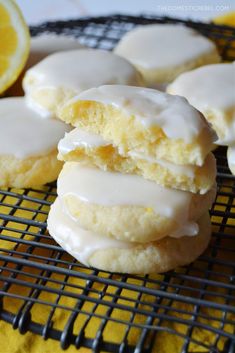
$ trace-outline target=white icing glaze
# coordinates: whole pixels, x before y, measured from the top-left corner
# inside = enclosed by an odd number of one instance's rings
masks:
[[[89,258],[93,252],[97,250],[116,248],[120,248],[125,249],[134,247],[137,243],[125,242],[121,241],[110,238],[99,234],[99,235],[81,228],[78,222],[77,222],[69,216],[65,210],[65,206],[63,205],[61,200],[57,198],[50,210],[47,222],[49,231],[52,237],[68,252],[81,262],[87,265]]]
[[[69,104],[78,100],[91,100],[100,102],[104,104],[111,104],[119,109],[126,112],[129,116],[134,115],[135,117],[146,129],[155,125],[161,127],[168,138],[175,139],[182,139],[187,143],[193,142],[198,136],[203,128],[208,128],[208,127],[201,117],[200,113],[187,102],[185,98],[171,95],[152,89],[147,88],[118,85],[107,85],[96,88],[89,89],[70,100]]]
[[[93,148],[108,145],[111,143],[106,142],[100,135],[88,132],[85,131],[78,128],[75,128],[75,129],[68,133],[66,133],[64,138],[59,141],[58,148],[59,152],[63,155],[75,150],[76,148],[80,147],[89,148]]]
[[[100,135],[96,134],[77,128],[68,133],[66,133],[64,138],[59,141],[58,148],[59,152],[63,155],[75,150],[79,147],[88,148],[94,148],[102,146],[110,145],[111,144],[103,139]],[[130,151],[127,155],[136,160],[144,160],[149,162],[153,164],[159,164],[163,167],[174,173],[181,175],[186,175],[190,178],[194,178],[195,172],[196,167],[192,165],[177,165],[173,163],[160,159],[156,159],[149,157],[143,155],[139,153],[134,151]],[[121,151],[118,152],[122,155]]]
[[[228,162],[229,168],[232,170],[230,171],[235,170],[235,146],[230,146],[229,148],[228,146],[227,155]]]
[[[88,148],[94,148],[102,146],[110,145],[111,144],[103,139],[100,135],[96,134],[77,128],[75,128],[72,132],[66,133],[64,138],[59,141],[58,148],[59,152],[63,155],[75,150],[79,147]],[[177,165],[173,163],[160,159],[156,159],[149,157],[143,155],[139,153],[134,151],[130,151],[127,155],[131,158],[138,160],[138,159],[147,161],[153,164],[159,164],[173,173],[179,174],[186,175],[190,178],[194,178],[195,172],[196,167],[192,165]],[[121,151],[118,152],[122,155]]]
[[[27,64],[27,68],[31,67],[47,56],[53,53],[60,51],[64,51],[83,48],[83,47],[76,38],[70,36],[62,35],[58,35],[51,33],[47,33],[31,38],[31,45],[29,58]]]
[[[188,214],[192,196],[192,193],[173,189],[165,188],[153,182],[136,175],[127,174],[123,174],[116,172],[110,172],[95,168],[85,166],[75,162],[70,162],[69,167],[62,170],[57,183],[57,192],[60,197],[67,195],[74,195],[84,202],[106,206],[136,206],[150,208],[154,209],[157,214],[170,218],[174,218],[181,228],[185,230],[187,225],[187,229],[191,229],[190,234],[197,228],[196,223],[188,220]],[[187,235],[178,230],[177,235]]]
[[[90,257],[96,250],[113,249],[117,248],[122,249],[129,249],[137,247],[140,243],[132,242],[127,242],[114,239],[83,229],[78,222],[73,219],[69,216],[61,199],[58,197],[51,207],[48,217],[47,223],[50,234],[56,241],[60,245],[69,253],[79,261],[88,266]],[[198,234],[199,228],[196,223],[194,227],[185,227],[184,230],[188,232],[192,236]],[[176,237],[183,236],[176,232],[171,237]]]
[[[179,238],[186,235],[189,236],[196,236],[199,232],[199,227],[198,223],[194,222],[187,222],[186,224],[182,225],[183,226],[177,229],[177,230],[173,232],[169,235],[170,237]]]
[[[227,64],[220,64],[208,65],[186,73],[181,75],[168,87],[168,91],[173,94],[181,95],[187,98],[190,103],[207,116],[211,112],[222,121],[224,121],[226,132],[224,138],[216,141],[217,144],[229,144],[234,143],[235,139],[235,63],[229,63]],[[224,114],[229,110],[233,115],[233,119],[225,119]]]
[[[149,157],[143,155],[137,152],[133,151],[132,151],[127,154],[131,155],[129,156],[135,159],[139,159],[147,161],[153,164],[158,164],[167,169],[171,172],[180,175],[185,175],[189,177],[190,178],[194,178],[195,174],[196,166],[192,165],[179,165],[166,161],[162,159],[156,159]]]
[[[25,101],[28,107],[33,110],[39,115],[43,118],[47,119],[49,118],[53,118],[53,113],[49,111],[34,100],[32,99],[30,95],[26,95],[25,97]]]
[[[0,99],[0,155],[12,155],[18,158],[26,158],[32,156],[39,156],[48,153],[56,148],[59,140],[63,137],[65,132],[70,130],[69,126],[57,120],[52,119],[48,120],[43,119],[34,111],[27,106],[24,97],[17,97],[15,98],[4,98]]]
[[[190,61],[195,60],[204,55],[215,51],[215,46],[213,42],[204,37],[194,30],[181,25],[167,24],[156,24],[152,25],[141,26],[127,33],[119,43],[115,49],[116,53],[126,58],[138,67],[142,67],[144,69],[164,69],[182,65]]]
[[[137,84],[140,79],[139,73],[136,70],[128,61],[110,52],[96,49],[82,49],[69,51],[58,52],[49,56],[27,71],[23,85],[25,91],[28,96],[32,91],[44,88],[49,89],[61,88],[73,90],[78,93],[83,91],[92,87],[96,87],[103,84]]]

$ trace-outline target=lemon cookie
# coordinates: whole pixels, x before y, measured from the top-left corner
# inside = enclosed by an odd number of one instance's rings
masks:
[[[155,159],[163,159],[178,164],[190,164],[202,166],[208,153],[210,152],[215,138],[214,133],[209,126],[204,117],[183,98],[171,95],[152,89],[119,85],[107,85],[88,90],[73,98],[59,110],[58,115],[62,120],[75,126],[88,131],[99,134],[106,140],[109,141],[125,154],[136,153]]]
[[[228,146],[227,155],[227,159],[229,168],[232,174],[235,175],[235,148],[234,146],[230,146],[229,148]]]
[[[89,88],[98,86],[104,84],[117,84],[142,85],[142,79],[139,73],[127,60],[107,51],[92,49],[81,49],[77,50],[60,52],[50,55],[33,67],[27,71],[23,81],[23,86],[28,100],[31,105],[42,114],[46,116],[55,115],[59,105],[65,103],[67,99],[72,97],[81,92]]]
[[[153,182],[136,175],[104,171],[97,168],[91,167],[75,162],[66,162],[59,176],[57,184],[58,188],[57,191],[60,198],[62,198],[71,215],[76,218],[83,227],[92,231],[122,240],[143,242],[157,240],[172,232],[175,236],[188,235],[194,235],[198,232],[198,227],[196,222],[200,216],[209,209],[214,199],[215,193],[214,188],[205,195],[201,195],[162,187]]]
[[[210,220],[207,212],[199,221],[199,231],[197,235],[193,236],[182,236],[179,240],[169,236],[157,241],[143,244],[126,242],[108,238],[102,235],[98,234],[82,229],[78,222],[69,217],[58,197],[55,202],[51,207],[48,219],[48,228],[51,235],[63,248],[83,264],[101,269],[107,271],[129,273],[156,273],[165,272],[180,266],[185,265],[195,260],[206,248],[210,240],[211,230]]]
[[[13,86],[11,86],[7,93],[9,97],[10,96],[23,96],[24,92],[22,86],[22,81],[26,71],[31,67],[36,64],[47,56],[51,54],[56,52],[84,48],[79,42],[76,38],[65,35],[58,35],[51,33],[46,33],[35,37],[32,37],[30,43],[30,51],[29,56],[23,71],[18,79]]]
[[[167,91],[172,94],[180,95],[186,97],[191,104],[204,114],[205,118],[210,122],[218,135],[218,140],[214,143],[221,145],[226,145],[233,144],[235,140],[235,126],[234,122],[235,110],[235,63],[224,63],[205,66],[181,75],[170,85],[168,87]]]
[[[121,154],[117,147],[113,146],[110,142],[106,141],[99,135],[76,128],[74,130],[66,134],[64,138],[59,142],[58,147],[59,153],[58,158],[63,161],[71,161],[86,162],[86,164],[94,165],[104,170],[117,171],[123,173],[129,173],[141,175],[145,178],[154,181],[162,186],[204,194],[213,186],[215,180],[216,170],[216,161],[212,153],[208,155],[202,167],[191,165],[179,165],[163,160],[155,160],[140,154],[130,153],[126,155]]]
[[[181,25],[169,24],[154,24],[138,27],[124,35],[114,50],[115,53],[129,60],[142,74],[149,86],[154,86],[158,84],[163,84],[171,82],[181,73],[203,65],[220,62],[220,58],[215,45],[212,41],[204,37],[193,29]]]
[[[26,103],[24,98],[19,97],[17,98],[8,98],[0,99],[0,187],[16,187],[20,188],[41,185],[56,179],[62,167],[62,163],[57,160],[57,145],[59,140],[63,137],[65,132],[71,130],[66,124],[54,119],[47,120],[42,118],[34,111],[29,108]]]

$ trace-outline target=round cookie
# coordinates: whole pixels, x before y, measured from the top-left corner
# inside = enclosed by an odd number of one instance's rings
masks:
[[[178,77],[172,84],[168,86],[167,91],[172,94],[186,97],[190,104],[202,112],[205,117],[212,125],[218,136],[218,140],[214,142],[219,145],[229,145],[234,143],[235,139],[235,126],[234,122],[235,110],[235,62],[231,63],[217,64],[205,66],[183,74]]]
[[[120,85],[105,85],[97,88],[93,88],[86,91],[73,98],[69,101],[57,112],[60,119],[81,129],[100,135],[104,140],[109,141],[120,150],[124,154],[128,154],[132,153],[143,155],[148,158],[168,161],[177,164],[181,164],[185,165],[189,164],[202,166],[208,154],[212,149],[215,134],[203,116],[194,108],[189,104],[185,98],[171,95],[152,89],[140,87],[135,87]]]
[[[121,84],[134,85],[138,86],[143,84],[142,78],[138,71],[125,59],[106,51],[95,49],[81,49],[72,51],[60,52],[50,55],[33,67],[27,71],[23,81],[23,87],[29,102],[34,108],[46,116],[56,115],[58,106],[65,103],[68,99],[83,91],[92,87],[96,87],[103,84]]]
[[[14,187],[21,188],[37,186],[53,181],[56,179],[62,167],[62,163],[57,160],[57,145],[59,140],[63,137],[65,132],[70,130],[70,127],[60,121],[53,119],[48,120],[42,118],[34,111],[27,106],[25,99],[21,97],[15,98],[6,98],[0,99],[0,187]]]
[[[203,194],[210,190],[214,183],[216,174],[216,161],[213,154],[209,153],[202,167],[191,165],[180,165],[162,160],[147,158],[143,155],[134,153],[124,154],[109,142],[106,141],[99,135],[76,128],[70,132],[66,134],[64,138],[59,142],[58,147],[59,152],[58,159],[64,161],[71,161],[84,162],[89,165],[94,165],[104,170],[115,171],[123,173],[137,174],[142,176],[147,179],[154,181],[158,184],[167,187]]]
[[[83,227],[96,233],[122,240],[128,241],[147,242],[159,239],[169,234],[176,237],[182,236],[182,234],[191,236],[197,234],[198,228],[196,221],[210,208],[215,196],[215,190],[213,187],[206,195],[193,194],[188,192],[166,188],[160,186],[137,175],[125,174],[103,171],[99,169],[80,164],[76,162],[66,162],[59,176],[57,183],[57,191],[59,196],[65,204],[69,212],[79,223]]]
[[[116,47],[114,52],[130,61],[142,74],[145,80],[149,86],[154,86],[171,82],[181,73],[203,65],[220,62],[220,58],[214,43],[194,30],[183,25],[167,24],[151,24],[153,25],[140,26],[125,34]]]
[[[232,174],[235,175],[235,147],[233,146],[229,146],[227,152],[227,159],[229,168]]]
[[[87,265],[107,271],[129,273],[158,273],[165,272],[180,266],[188,264],[196,259],[207,247],[210,239],[211,231],[210,219],[207,212],[199,221],[199,231],[198,235],[190,237],[183,237],[175,239],[168,236],[158,241],[143,244],[126,242],[110,239],[102,235],[95,234],[80,228],[79,224],[66,214],[58,197],[55,202],[51,207],[48,219],[48,229],[51,235],[62,247],[79,261]]]
[[[64,35],[57,35],[53,33],[45,33],[31,38],[30,46],[30,50],[29,57],[27,61],[23,71],[17,81],[11,86],[7,92],[8,96],[23,96],[24,92],[22,86],[22,82],[25,72],[31,67],[36,64],[47,56],[55,52],[71,50],[85,48],[79,42],[76,38],[70,36]]]

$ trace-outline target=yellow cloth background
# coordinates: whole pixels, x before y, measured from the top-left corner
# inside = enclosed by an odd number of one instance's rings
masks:
[[[49,339],[44,341],[41,337],[28,332],[24,335],[19,334],[18,330],[13,330],[11,325],[0,320],[0,353],[41,353],[64,352],[60,349],[59,342]],[[159,332],[155,343],[153,353],[177,353],[181,351],[182,343],[182,339],[176,336],[172,336],[165,332]],[[112,332],[112,340],[118,342],[123,329],[117,330],[117,325],[110,322],[104,334],[104,339],[109,340],[110,338],[110,332]],[[203,330],[197,329],[194,338],[199,340],[208,344],[213,342],[215,335]],[[235,13],[231,13],[214,20],[215,23],[222,24],[235,25]],[[43,306],[34,306],[33,313],[39,321],[48,314],[48,308]],[[58,310],[53,318],[54,324],[62,327],[66,320],[68,316],[64,317],[62,311]],[[4,305],[13,312],[19,307],[19,303],[15,300],[8,298],[4,300]],[[97,326],[100,322],[99,320],[94,318],[88,330],[90,336],[92,337],[96,331]],[[70,346],[66,352],[71,353],[90,353],[89,349],[83,348],[76,350],[74,346]],[[173,323],[173,324],[166,323],[167,326],[176,329],[182,333],[186,332],[185,326]],[[125,312],[116,309],[114,313],[115,317],[128,320],[128,312],[125,319]],[[129,337],[129,344],[135,344],[137,331],[133,329]],[[191,343],[190,348],[190,352],[196,352],[205,351],[203,348]],[[193,306],[182,303],[176,307],[189,311],[193,310]],[[232,333],[235,328],[231,325],[225,325],[225,330]],[[144,322],[144,318],[140,316],[137,316],[135,322],[142,323]],[[9,246],[8,242],[1,241],[1,247]],[[64,298],[63,304],[69,303],[72,299],[68,298]],[[207,314],[217,316],[216,312],[207,310]],[[52,294],[47,294],[47,300],[49,301],[54,298]],[[222,339],[219,344],[219,348],[222,349],[225,341]],[[121,293],[126,296],[131,295],[127,290]],[[105,308],[100,308],[100,314],[105,313]],[[234,320],[234,315],[229,315],[229,318]],[[88,311],[91,304],[87,302]],[[6,211],[1,208],[0,212],[4,213]],[[214,322],[213,326],[219,325]],[[151,300],[149,297],[144,300]]]

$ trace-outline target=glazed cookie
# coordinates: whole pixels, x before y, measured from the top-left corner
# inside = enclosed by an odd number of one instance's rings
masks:
[[[63,137],[65,132],[71,130],[66,124],[54,119],[47,120],[42,118],[34,111],[29,108],[26,103],[24,98],[19,97],[17,98],[8,98],[0,99],[0,122],[1,126],[0,131],[0,187],[14,187],[21,188],[42,185],[56,179],[62,167],[62,162],[57,160],[57,145],[59,140]]]
[[[185,165],[190,164],[202,166],[208,154],[211,150],[215,138],[213,130],[209,126],[204,117],[183,98],[174,96],[151,89],[146,88],[117,85],[108,85],[88,90],[73,98],[59,110],[58,115],[60,119],[77,127],[100,135],[106,140],[118,147],[122,154],[136,154],[143,155],[147,158],[151,158],[159,160],[165,160],[177,164],[181,164]]]
[[[71,161],[84,162],[90,165],[95,165],[103,170],[116,171],[123,173],[137,174],[142,176],[147,179],[154,181],[158,184],[163,186],[192,192],[204,194],[213,186],[216,173],[216,161],[212,153],[208,154],[202,167],[191,165],[179,165],[162,160],[155,160],[140,154],[131,153],[124,155],[114,146],[109,142],[106,141],[99,135],[76,128],[74,130],[66,134],[64,138],[59,142],[58,147],[59,152],[58,159],[64,161]]]
[[[120,241],[108,238],[102,235],[99,235],[81,228],[78,223],[67,215],[61,201],[57,198],[50,211],[48,219],[48,228],[51,235],[63,248],[83,264],[101,269],[107,271],[129,273],[159,273],[168,271],[176,267],[188,264],[197,258],[206,248],[210,240],[211,230],[210,220],[207,212],[199,221],[199,231],[197,235],[193,236],[183,236],[177,240],[169,236],[157,241],[143,244]]]
[[[64,103],[70,98],[83,91],[89,88],[98,86],[104,84],[113,84],[142,85],[142,78],[138,71],[125,59],[106,51],[95,49],[82,49],[56,53],[49,56],[27,71],[23,81],[23,85],[29,104],[45,116],[56,115],[58,106]]]
[[[191,104],[204,114],[205,118],[211,123],[217,134],[219,139],[215,143],[219,145],[229,145],[234,143],[235,139],[235,127],[234,123],[235,109],[235,63],[209,65],[180,75],[170,86],[169,84],[167,91],[172,94],[180,95],[186,97]]]
[[[57,184],[57,191],[59,196],[64,202],[70,214],[79,221],[81,226],[96,233],[101,234],[123,240],[143,242],[153,241],[161,238],[169,234],[176,237],[184,235],[191,236],[197,234],[198,228],[196,221],[210,208],[215,196],[215,190],[213,187],[206,195],[201,195],[162,187],[137,175],[125,174],[114,172],[103,171],[97,168],[86,166],[76,162],[66,162],[59,176]]]
[[[229,168],[232,174],[235,175],[235,148],[234,146],[230,146],[229,148],[228,146],[227,155],[227,159]]]
[[[78,40],[73,37],[65,35],[58,35],[51,33],[46,33],[35,37],[31,37],[30,50],[29,57],[23,71],[18,79],[13,86],[11,86],[7,93],[8,93],[8,96],[23,96],[24,92],[22,86],[22,81],[26,71],[31,67],[36,64],[47,56],[53,53],[60,51],[64,51],[85,48],[79,42]]]
[[[214,43],[194,30],[185,26],[172,24],[154,24],[152,25],[140,26],[127,33],[119,42],[114,51],[117,54],[129,60],[142,74],[149,86],[155,86],[159,84],[165,84],[174,80],[179,74],[200,66],[219,62],[220,58]]]

